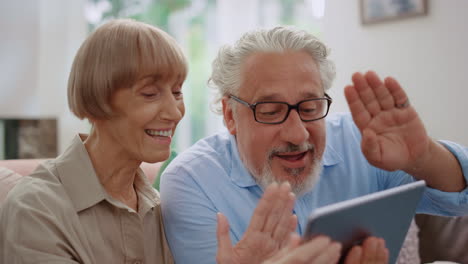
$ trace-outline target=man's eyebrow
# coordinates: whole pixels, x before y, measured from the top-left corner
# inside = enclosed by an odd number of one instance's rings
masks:
[[[254,101],[277,101],[281,100],[278,98],[281,98],[279,94],[269,94],[271,95],[267,95],[261,96]]]
[[[310,92],[305,93],[301,94],[302,97],[307,98],[320,98],[324,97],[324,94],[320,93]]]
[[[256,99],[255,98],[255,102],[268,101],[284,101],[280,95],[275,93],[276,94],[273,94],[261,96]],[[301,93],[301,97],[305,99],[317,98],[321,98],[325,95],[312,92]]]

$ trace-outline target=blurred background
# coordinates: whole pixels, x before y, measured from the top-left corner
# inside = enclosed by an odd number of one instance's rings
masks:
[[[90,128],[89,124],[74,117],[68,109],[66,94],[67,79],[75,53],[88,34],[99,25],[112,18],[129,17],[158,26],[177,39],[189,60],[189,74],[183,89],[187,112],[177,131],[173,147],[179,153],[199,139],[223,129],[222,118],[209,111],[212,95],[206,84],[211,70],[211,63],[221,45],[234,42],[244,32],[251,29],[279,25],[293,25],[314,33],[329,46],[337,68],[337,77],[330,93],[334,100],[331,112],[348,111],[343,94],[343,87],[349,83],[353,72],[374,69],[381,77],[393,76],[398,79],[409,95],[411,102],[420,114],[430,135],[435,138],[453,140],[468,146],[468,122],[464,119],[468,109],[465,103],[468,97],[468,14],[468,1],[462,0],[441,1],[431,0],[240,0],[25,0],[16,1],[0,0],[0,159],[54,157],[63,151],[77,132],[88,133]]]

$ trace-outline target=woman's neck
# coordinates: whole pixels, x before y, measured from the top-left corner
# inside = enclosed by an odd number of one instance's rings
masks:
[[[89,136],[85,139],[84,144],[89,155],[97,176],[104,188],[111,196],[127,205],[136,211],[138,211],[138,198],[134,184],[137,171],[141,163],[140,161],[132,160],[124,150],[120,146],[117,142],[114,142],[107,137],[102,135],[94,128]]]

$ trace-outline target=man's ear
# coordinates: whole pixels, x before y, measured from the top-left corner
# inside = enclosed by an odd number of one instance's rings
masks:
[[[222,108],[224,121],[231,135],[236,135],[236,127],[233,110],[230,104],[229,103],[229,98],[226,96],[225,95],[222,99]]]

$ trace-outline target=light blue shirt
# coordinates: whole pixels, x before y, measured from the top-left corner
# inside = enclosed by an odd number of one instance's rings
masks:
[[[216,230],[216,213],[221,212],[228,217],[230,225],[230,233],[233,244],[240,240],[248,225],[253,212],[263,192],[240,160],[235,138],[226,131],[199,141],[189,149],[176,157],[167,168],[161,179],[161,201],[166,235],[176,263],[214,263],[217,249]],[[318,183],[311,191],[297,198],[294,211],[298,219],[297,233],[302,234],[305,230],[308,215],[316,208],[415,181],[413,177],[402,171],[388,172],[370,165],[362,153],[360,145],[360,134],[349,114],[332,114],[327,117],[327,140],[323,160],[323,170]],[[418,206],[418,212],[445,215],[462,215],[468,213],[467,190],[457,193],[448,193],[428,188]],[[465,178],[468,174],[468,148],[444,140],[443,144],[459,159]]]

